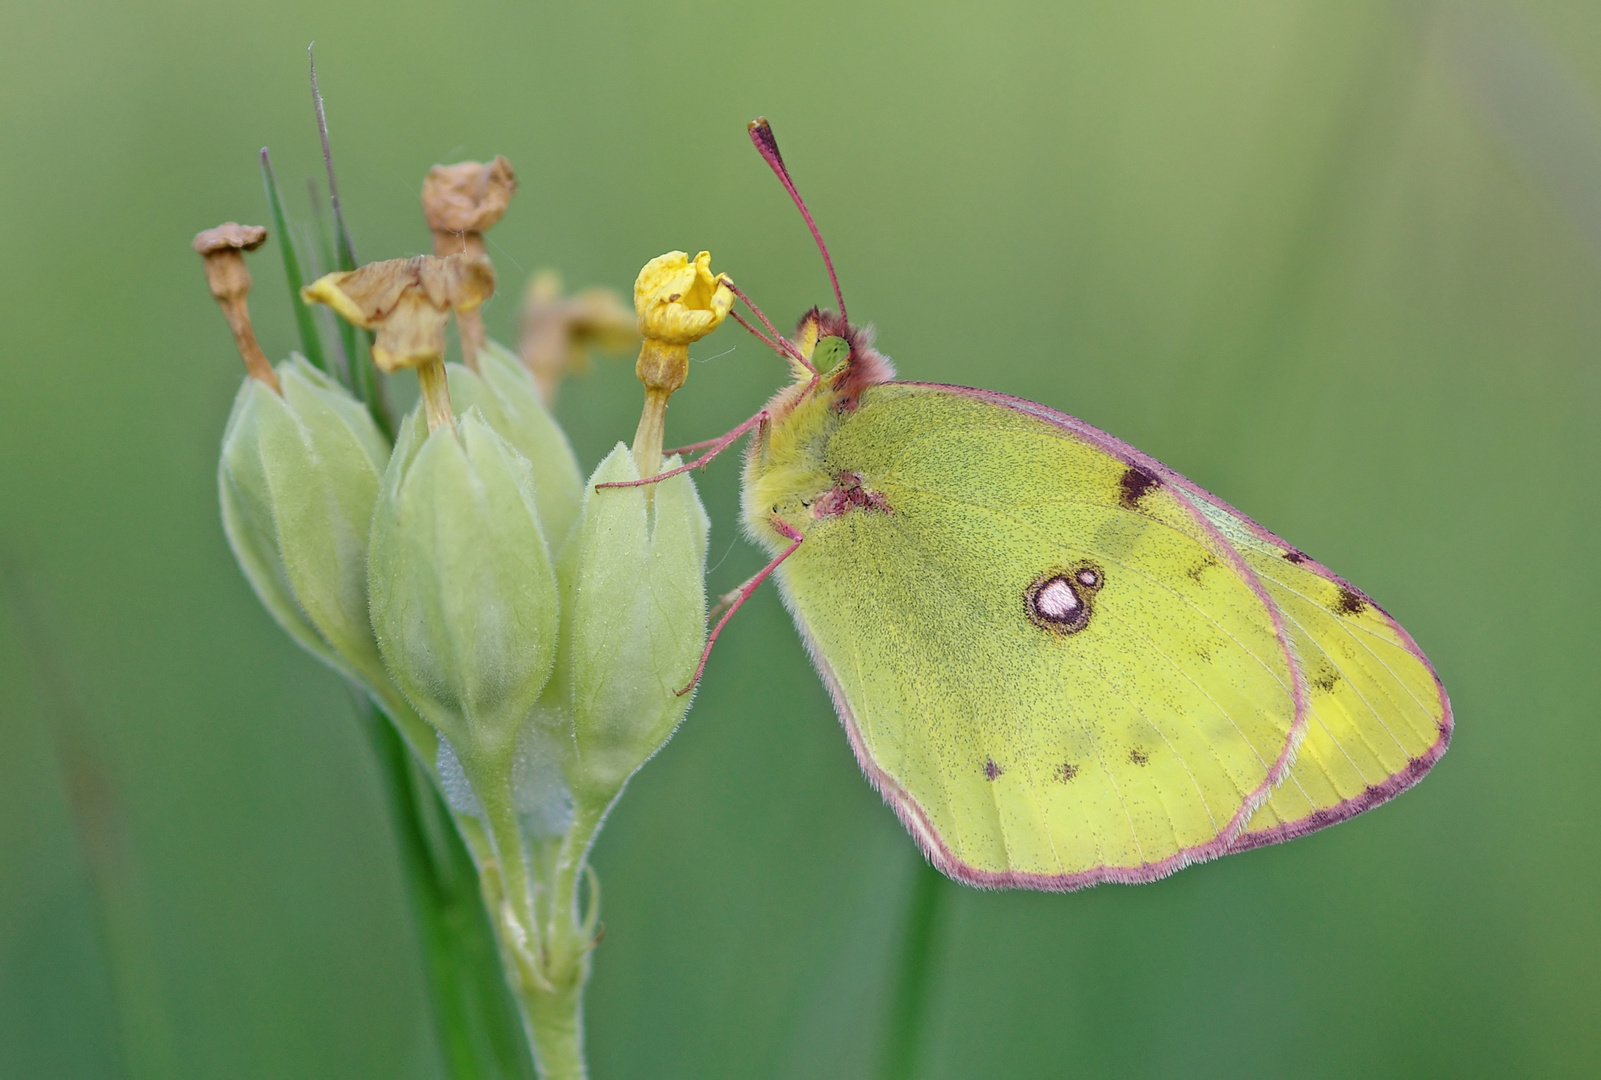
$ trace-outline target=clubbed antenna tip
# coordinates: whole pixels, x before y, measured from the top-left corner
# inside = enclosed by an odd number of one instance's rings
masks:
[[[748,131],[752,140],[766,159],[775,163],[780,170],[785,167],[770,124],[765,117],[759,117],[748,124]]]

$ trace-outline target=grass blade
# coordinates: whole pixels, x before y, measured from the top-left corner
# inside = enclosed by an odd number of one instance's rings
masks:
[[[332,238],[322,208],[322,196],[314,178],[306,177],[311,220],[307,227],[307,244],[314,273],[318,276],[332,271],[337,265]],[[340,381],[354,392],[351,357],[356,340],[355,329],[330,310],[326,309],[313,314],[332,330],[330,341],[333,358],[341,368]]]
[[[354,391],[366,405],[379,429],[393,442],[397,428],[389,403],[385,384],[370,361],[373,338],[370,332],[361,332],[366,348],[358,348],[355,328],[350,328],[345,340]],[[357,268],[353,244],[343,213],[334,168],[324,103],[318,83],[312,44],[308,49],[312,95],[328,180],[335,232],[335,243],[339,269],[349,271]]]
[[[285,273],[289,288],[291,305],[299,333],[302,353],[313,366],[325,372],[329,370],[311,311],[300,295],[304,280],[271,165],[268,149],[264,146],[260,152],[260,162],[266,195],[283,260]]]

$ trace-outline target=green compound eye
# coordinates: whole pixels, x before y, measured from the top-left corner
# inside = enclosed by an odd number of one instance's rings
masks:
[[[828,336],[820,339],[812,356],[813,365],[817,372],[826,375],[832,373],[845,363],[850,353],[850,346],[846,339],[836,336]]]

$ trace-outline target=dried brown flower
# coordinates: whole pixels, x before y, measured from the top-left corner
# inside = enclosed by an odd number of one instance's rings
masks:
[[[268,237],[266,227],[243,225],[232,222],[227,222],[216,227],[198,233],[193,242],[194,249],[203,256],[230,250],[252,251],[262,245]]]
[[[426,256],[377,262],[352,271],[329,274],[301,290],[305,300],[325,303],[353,324],[377,331],[372,353],[375,364],[387,374],[405,368],[418,369],[431,430],[443,423],[453,423],[444,378],[445,331],[451,311],[472,312],[493,294],[495,283],[493,269],[487,259],[458,255],[446,257]]]
[[[483,254],[481,234],[500,220],[518,186],[513,171],[505,156],[498,156],[490,163],[464,162],[451,166],[436,165],[427,173],[422,190],[424,212],[430,228],[434,232],[436,255],[462,252],[464,243],[468,254]]]
[[[276,374],[256,340],[248,311],[247,296],[252,283],[242,252],[254,250],[264,243],[268,234],[264,227],[228,222],[197,234],[191,245],[203,258],[210,291],[221,307],[233,334],[236,345],[250,375],[277,391],[280,387]]]
[[[488,163],[464,162],[451,166],[436,165],[428,173],[423,183],[422,200],[425,217],[433,234],[434,254],[441,256],[464,254],[470,257],[486,257],[482,233],[500,220],[517,188],[515,176],[505,156],[498,156]],[[475,310],[458,310],[458,325],[461,335],[463,358],[468,367],[477,369],[477,355],[485,340],[481,317]]]
[[[535,275],[528,285],[523,308],[519,354],[533,375],[546,404],[552,403],[561,380],[566,374],[587,369],[589,348],[620,353],[638,344],[640,338],[636,316],[614,289],[590,288],[571,296],[563,296],[561,279],[554,271],[544,270]]]
[[[444,330],[450,311],[473,311],[493,294],[495,281],[492,266],[484,259],[459,255],[444,257],[425,256],[372,263],[353,271],[330,273],[303,289],[304,299],[326,303],[350,322],[378,332],[372,359],[386,374],[443,359],[446,344]]]

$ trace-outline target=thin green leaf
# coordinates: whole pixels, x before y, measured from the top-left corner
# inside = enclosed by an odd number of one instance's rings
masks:
[[[343,334],[355,392],[367,406],[379,428],[393,442],[397,428],[388,399],[386,383],[370,362],[371,350],[374,338],[370,332],[362,332],[366,347],[358,349],[355,327],[349,327]],[[311,90],[329,185],[339,269],[349,272],[357,268],[353,244],[343,213],[334,168],[324,102],[319,88],[312,46],[308,46]]]
[[[324,372],[329,371],[312,313],[300,294],[304,280],[271,165],[268,149],[264,146],[259,155],[265,191],[277,239],[282,255],[292,308],[299,333],[302,353],[313,366]]]
[[[306,182],[312,221],[309,227],[315,260],[320,260],[315,272],[319,276],[333,270],[337,264],[332,238],[322,207],[322,195],[314,177],[307,177]],[[333,348],[344,371],[342,379],[355,393],[351,359],[356,340],[355,328],[328,310],[321,316],[331,320],[334,329]]]

